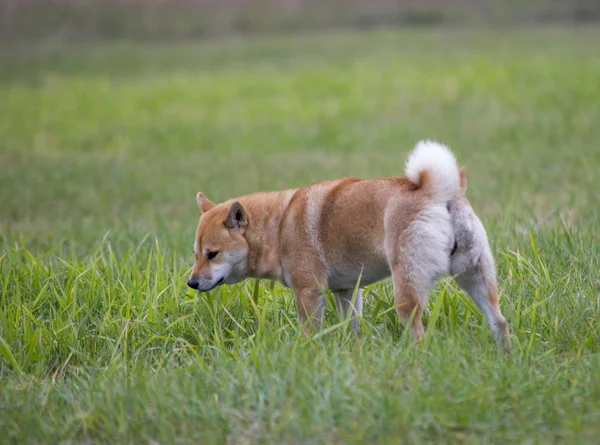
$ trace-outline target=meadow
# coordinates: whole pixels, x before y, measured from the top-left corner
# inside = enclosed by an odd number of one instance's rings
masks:
[[[590,28],[539,28],[504,30],[384,30],[178,43],[27,44],[0,50],[0,444],[70,444],[439,443],[596,443],[600,434],[600,254],[598,225],[600,182],[600,31]],[[304,186],[318,180],[343,176],[373,177],[402,174],[407,153],[423,137],[447,142],[467,170],[469,198],[486,226],[497,263],[502,309],[511,326],[512,354],[502,355],[475,306],[448,277],[433,289],[424,320],[428,334],[422,344],[414,344],[394,313],[390,282],[368,287],[361,332],[356,336],[336,314],[328,297],[324,331],[306,338],[299,329],[291,291],[276,283],[252,281],[199,295],[186,288],[198,215],[194,194],[200,190],[215,202],[255,191]]]

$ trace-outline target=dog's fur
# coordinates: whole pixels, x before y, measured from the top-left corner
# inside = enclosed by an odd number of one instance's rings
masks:
[[[188,284],[193,289],[208,291],[223,283],[232,284],[249,277],[278,280],[293,289],[300,321],[320,325],[323,309],[322,287],[327,286],[333,291],[340,314],[350,315],[352,326],[358,328],[358,318],[362,312],[362,296],[360,291],[352,298],[358,279],[363,287],[392,276],[396,310],[402,322],[411,322],[412,335],[417,340],[423,337],[422,313],[432,286],[441,275],[450,273],[473,300],[485,316],[499,343],[509,347],[508,326],[499,308],[494,261],[484,228],[465,197],[466,181],[463,169],[458,168],[455,157],[447,147],[435,142],[421,141],[409,156],[406,166],[406,176],[365,180],[347,178],[319,182],[304,188],[244,196],[216,205],[198,192],[197,202],[201,212],[194,248],[196,260]]]

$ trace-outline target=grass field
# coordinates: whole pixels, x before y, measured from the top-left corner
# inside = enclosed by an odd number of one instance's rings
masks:
[[[598,222],[600,189],[600,32],[584,28],[501,31],[385,31],[166,45],[112,44],[3,48],[0,61],[0,443],[244,444],[259,443],[597,443],[600,431],[600,255]],[[310,339],[300,333],[291,292],[276,283],[251,281],[198,296],[186,288],[197,216],[195,193],[200,190],[215,201],[255,191],[299,186],[330,177],[402,175],[406,154],[420,138],[436,138],[450,145],[467,169],[470,200],[486,225],[497,262],[503,310],[510,324],[514,345],[511,356],[500,354],[486,325],[470,301],[446,278],[432,291],[425,321],[429,333],[422,345],[413,344],[394,313],[390,283],[369,287],[361,335],[353,335],[328,304],[324,332]]]

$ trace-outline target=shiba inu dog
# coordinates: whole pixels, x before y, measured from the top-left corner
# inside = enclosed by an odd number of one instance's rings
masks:
[[[430,289],[439,277],[449,273],[470,296],[485,317],[500,344],[509,348],[508,326],[499,307],[495,266],[484,227],[465,197],[466,181],[463,167],[459,169],[453,153],[444,145],[429,141],[420,141],[407,159],[405,176],[364,180],[353,178],[322,181],[303,188],[252,194],[215,204],[201,193],[197,193],[197,203],[201,212],[194,245],[195,263],[187,285],[203,293],[223,284],[233,284],[248,277],[276,280],[293,289],[300,322],[320,326],[323,309],[322,286],[331,288],[340,314],[351,317],[352,327],[359,328],[358,317],[362,315],[362,291],[352,298],[356,285],[365,286],[392,276],[396,312],[404,323],[410,322],[411,333],[417,341],[423,337],[422,314]]]

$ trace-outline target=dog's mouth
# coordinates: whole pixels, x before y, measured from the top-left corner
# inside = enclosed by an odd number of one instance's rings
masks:
[[[207,292],[212,290],[224,282],[225,278],[226,277],[221,277],[214,285],[207,289],[202,290],[201,292]]]

